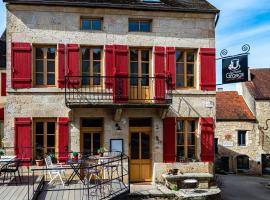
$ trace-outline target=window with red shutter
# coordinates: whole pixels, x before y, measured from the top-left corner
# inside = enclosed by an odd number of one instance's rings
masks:
[[[58,160],[61,162],[65,162],[68,158],[68,151],[69,133],[69,129],[68,125],[69,119],[64,117],[62,117],[58,119],[58,135],[58,152],[59,150]]]
[[[79,45],[77,44],[68,44],[67,47],[67,76],[69,76],[69,87],[73,87],[75,88],[79,87],[80,84],[79,79]]]
[[[6,96],[6,73],[2,72],[1,75],[1,96]]]
[[[115,68],[114,63],[114,45],[106,45],[105,48],[105,68],[106,80],[105,82],[106,88],[113,88],[113,85],[114,79],[112,78],[114,75]]]
[[[31,44],[29,43],[12,43],[11,49],[12,53],[11,64],[11,84],[12,88],[16,89],[25,88],[31,88],[32,84],[31,75]]]
[[[155,75],[154,73],[155,87],[155,99],[157,103],[162,102],[165,100],[165,48],[163,47],[155,47],[154,50],[155,57],[154,60],[155,65],[154,69]]]
[[[171,163],[175,162],[176,158],[176,118],[174,118],[170,117],[172,118],[165,118],[163,121],[163,152],[164,162],[167,163]]]
[[[200,81],[201,90],[214,91],[216,90],[216,52],[215,48],[201,48],[200,51],[201,73],[201,83]]]
[[[176,66],[175,61],[176,63],[175,56],[175,47],[166,47],[166,75],[168,80],[170,80],[167,85],[168,89],[175,89],[175,82],[176,84],[175,75],[175,64]]]
[[[15,118],[15,134],[14,138],[15,148],[14,146],[15,153],[18,158],[22,159],[24,165],[30,165],[30,161],[32,160],[32,145],[31,140],[32,142],[31,131],[31,119],[29,118]]]
[[[126,103],[128,100],[128,46],[124,45],[115,45],[115,77],[113,93],[114,97],[115,103]]]
[[[59,88],[63,88],[66,86],[64,86],[65,70],[65,45],[63,44],[58,44],[58,86]]]
[[[201,156],[201,160],[204,162],[213,162],[214,160],[214,129],[213,125],[214,121],[213,118],[201,118]]]

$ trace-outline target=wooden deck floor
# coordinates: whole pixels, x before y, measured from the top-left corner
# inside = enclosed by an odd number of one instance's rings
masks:
[[[41,193],[38,197],[37,199],[40,200],[84,200],[93,199],[97,200],[102,198],[105,199],[109,199],[116,196],[124,193],[128,191],[128,190],[127,186],[117,180],[116,180],[112,183],[112,187],[108,184],[103,185],[103,187],[101,191],[92,185],[89,186],[89,199],[88,196],[88,191],[87,186],[85,186],[80,182],[73,182],[71,185],[63,187],[61,184],[45,185],[42,192]],[[114,194],[112,195],[108,196],[110,195],[108,194]]]
[[[31,177],[29,178],[30,182],[29,186],[28,183],[28,177],[24,176],[22,176],[22,183],[19,183],[19,179],[17,178],[18,184],[17,186],[15,180],[14,182],[14,178],[11,180],[6,180],[5,183],[2,183],[2,179],[0,179],[0,199],[3,200],[28,200],[32,199],[34,194],[36,193],[32,191],[37,191],[40,186],[41,186],[42,182],[42,178],[41,176]],[[28,192],[29,190],[29,194]]]

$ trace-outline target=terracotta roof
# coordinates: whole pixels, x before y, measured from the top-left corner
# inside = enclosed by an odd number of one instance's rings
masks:
[[[22,4],[33,4],[58,5],[75,6],[98,7],[104,7],[119,8],[126,9],[149,10],[170,11],[189,12],[198,12],[217,13],[220,11],[212,5],[206,0],[160,0],[160,2],[154,2],[150,0],[93,0],[3,0],[4,2]]]
[[[244,100],[242,96],[238,95],[239,94],[235,91],[231,91],[233,92],[217,92],[216,99],[216,117],[217,121],[251,121],[255,120],[255,118],[253,114],[248,107]]]
[[[270,100],[270,68],[259,68],[257,69],[251,69],[250,71],[251,77],[251,81],[245,83],[246,86],[253,97],[257,100]]]

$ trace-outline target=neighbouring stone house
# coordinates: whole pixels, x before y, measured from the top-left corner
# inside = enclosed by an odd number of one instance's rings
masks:
[[[127,1],[113,0],[98,1],[92,0],[74,1],[68,0],[56,1],[38,0],[29,1],[23,0],[5,0],[7,9],[7,103],[5,107],[5,136],[3,141],[6,147],[12,147],[10,152],[29,160],[54,152],[59,160],[67,160],[68,152],[73,151],[88,153],[96,153],[98,148],[104,147],[108,150],[121,150],[130,157],[131,181],[150,181],[154,176],[157,181],[161,173],[164,173],[168,167],[184,165],[187,171],[211,172],[214,155],[214,124],[216,92],[215,33],[216,15],[220,12],[205,0],[189,0],[185,1],[171,0],[137,0]]]
[[[270,78],[270,68],[260,68],[256,69],[250,69],[250,73],[251,81],[239,84],[237,88],[238,92],[217,92],[217,96],[216,135],[215,134],[217,149],[217,161],[225,171],[234,172],[243,172],[251,174],[269,174],[270,162],[270,132],[269,128],[270,104],[270,88],[269,84]]]

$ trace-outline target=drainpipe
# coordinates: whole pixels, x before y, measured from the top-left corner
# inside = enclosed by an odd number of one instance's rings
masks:
[[[215,27],[216,27],[219,21],[220,16],[220,12],[219,11],[216,15],[215,20]]]

